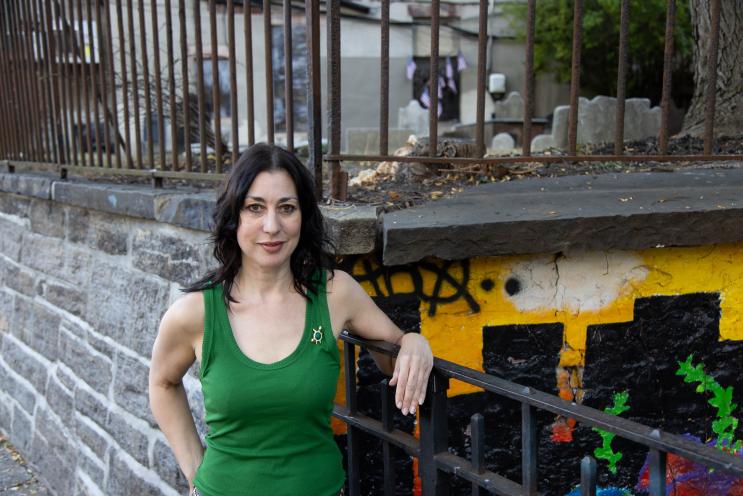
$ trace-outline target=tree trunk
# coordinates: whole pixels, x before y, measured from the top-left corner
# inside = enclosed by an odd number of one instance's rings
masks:
[[[717,67],[716,107],[714,123],[715,136],[731,136],[743,134],[743,2],[739,0],[721,0],[721,10]],[[710,0],[689,0],[694,40],[694,95],[689,109],[685,117],[682,134],[701,135],[704,130],[706,103],[708,53],[711,31]]]

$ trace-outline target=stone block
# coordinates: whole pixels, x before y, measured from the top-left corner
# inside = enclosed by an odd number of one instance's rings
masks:
[[[148,383],[149,367],[138,360],[122,353],[117,353],[115,363],[116,374],[114,379],[113,398],[115,403],[139,418],[147,420],[152,425],[156,425],[150,411],[148,397]]]
[[[40,359],[35,355],[25,350],[23,346],[13,338],[6,335],[3,340],[2,357],[8,366],[31,383],[38,393],[45,394],[49,363]]]
[[[10,173],[4,171],[0,173],[0,191],[12,193],[29,197],[33,197],[50,200],[51,185],[55,178],[52,174],[36,173],[25,172],[21,174],[19,173]]]
[[[12,332],[31,348],[52,362],[58,358],[58,341],[60,317],[43,306],[25,298],[17,297],[15,301],[15,317]]]
[[[22,226],[5,218],[0,217],[0,232],[2,232],[2,236],[0,236],[0,253],[15,261],[20,261],[21,251],[23,243],[23,234],[25,230]]]
[[[39,435],[35,435],[32,442],[29,458],[40,473],[44,474],[45,480],[54,481],[54,487],[56,494],[70,494],[74,485],[75,469],[74,462],[77,457],[70,452],[62,454],[49,442]]]
[[[4,395],[0,394],[0,430],[3,430],[7,432],[10,432],[12,424],[13,415],[13,411],[14,405],[10,404],[10,400],[3,400],[3,396]],[[0,393],[4,393],[1,390]]]
[[[94,292],[89,295],[85,315],[87,320],[98,332],[111,338],[141,355],[149,358],[160,318],[167,308],[170,286],[165,282],[118,265],[103,262],[97,265],[97,272],[107,275],[96,280]]]
[[[31,446],[32,440],[34,436],[32,417],[26,413],[20,408],[18,406],[14,406],[13,410],[12,421],[10,428],[10,438],[15,447],[24,453],[29,451]]]
[[[363,206],[335,207],[323,206],[321,210],[324,217],[328,235],[336,246],[336,250],[339,255],[364,254],[373,252],[376,246],[377,230],[378,208],[374,206]]]
[[[66,205],[64,208],[66,218],[65,221],[65,239],[74,243],[83,243],[87,240],[90,222],[89,219],[89,212],[87,209]]]
[[[89,391],[84,387],[78,387],[75,391],[75,409],[80,414],[90,419],[102,427],[106,426],[109,411],[108,402],[105,397],[97,395]]]
[[[145,466],[149,466],[149,457],[148,453],[149,443],[149,438],[142,432],[128,423],[124,417],[114,411],[111,411],[105,429],[119,446],[138,462]]]
[[[61,274],[64,260],[64,246],[62,240],[33,233],[25,233],[23,236],[20,259],[23,264],[35,270],[51,275]]]
[[[216,198],[214,193],[211,192],[207,193],[195,193],[184,195],[174,195],[163,198],[158,202],[156,216],[157,221],[171,224],[191,229],[210,232],[212,224],[212,212],[216,202]]]
[[[79,380],[64,364],[60,364],[56,371],[56,376],[65,388],[74,393],[75,390],[79,381]]]
[[[83,182],[55,182],[52,186],[52,199],[59,202],[99,211],[150,219],[155,219],[155,199],[165,195],[152,189],[140,186],[112,185]]]
[[[73,402],[74,400],[73,393],[67,389],[52,375],[48,382],[46,396],[47,403],[56,416],[59,417],[63,424],[69,426],[71,422],[73,411]]]
[[[32,271],[22,266],[11,263],[6,263],[4,269],[4,275],[3,279],[4,285],[13,290],[28,296],[32,297],[37,294],[37,289],[36,274]]]
[[[112,379],[112,362],[106,357],[92,350],[82,341],[67,331],[63,329],[60,334],[60,358],[71,370],[75,371],[77,376],[88,384],[96,391],[103,395],[107,395],[109,391]]]
[[[132,245],[132,264],[137,268],[145,272],[156,274],[167,280],[177,282],[182,285],[187,285],[199,278],[204,267],[203,261],[201,260],[198,245],[206,243],[206,239],[199,241],[193,238],[187,240],[183,237],[163,232],[159,232],[144,228],[139,228],[134,235]]]
[[[89,219],[90,224],[89,229],[89,245],[93,248],[114,255],[125,255],[127,252],[128,240],[130,228],[129,223],[125,217],[112,215],[98,212],[90,212]]]
[[[145,469],[133,462],[125,459],[123,455],[119,454],[111,458],[110,469],[105,492],[106,496],[162,496],[163,493],[160,488],[154,485],[143,478],[141,476]]]
[[[29,214],[31,227],[32,231],[49,237],[63,238],[65,231],[65,214],[64,210],[60,204],[49,201],[39,200],[34,200],[30,206]]]
[[[0,212],[22,219],[28,219],[31,199],[27,197],[14,194],[0,193]]]
[[[153,470],[167,483],[183,494],[187,493],[188,489],[188,482],[179,467],[168,444],[161,439],[157,439],[154,444],[153,457]]]
[[[57,277],[77,286],[84,287],[89,287],[103,277],[104,273],[99,270],[98,264],[90,249],[86,248],[81,248],[74,245],[66,244],[64,250],[63,270]],[[94,283],[90,283],[92,278]]]
[[[76,471],[78,476],[75,484],[77,486],[81,485],[79,491],[76,486],[76,494],[100,496],[104,494],[100,489],[93,481],[103,484],[105,480],[106,465],[102,461],[96,460],[85,452],[81,452],[78,458]],[[85,479],[80,477],[80,472],[86,475]]]
[[[77,416],[74,429],[78,438],[84,444],[101,460],[104,460],[107,451],[110,445],[109,441],[101,428],[89,420],[83,417]]]
[[[0,361],[0,388],[18,403],[23,410],[29,415],[33,415],[37,399],[37,392],[31,389],[25,384],[18,380],[4,361]]]
[[[87,300],[87,294],[76,286],[47,279],[42,281],[38,286],[38,292],[45,300],[59,308],[63,309],[72,314],[82,318]]]
[[[15,296],[5,291],[0,289],[0,340],[3,333],[6,333],[10,331],[11,322],[14,320],[15,302]]]
[[[68,427],[72,427],[67,424],[63,423],[50,409],[40,405],[37,409],[35,417],[35,424],[36,434],[40,434],[44,439],[51,450],[59,456],[69,459],[72,454],[77,452],[77,447],[72,441],[72,433]]]
[[[496,153],[512,152],[516,145],[515,140],[509,133],[503,132],[495,135],[492,140],[490,148]]]

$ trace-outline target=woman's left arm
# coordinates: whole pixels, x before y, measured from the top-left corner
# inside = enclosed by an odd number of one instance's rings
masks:
[[[403,333],[375,303],[362,287],[348,274],[342,271],[336,270],[330,286],[330,300],[343,317],[344,327],[360,337],[371,340],[380,340],[399,345],[400,349],[396,360],[384,355],[373,353],[375,360],[382,371],[392,377],[388,384],[396,386],[395,403],[403,414],[414,413],[418,405],[422,404],[425,398],[428,380],[433,364],[433,355],[427,339],[418,333]]]

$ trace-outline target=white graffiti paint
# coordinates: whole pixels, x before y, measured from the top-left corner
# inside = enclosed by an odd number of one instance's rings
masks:
[[[517,263],[512,266],[507,277],[517,279],[520,284],[520,290],[508,298],[520,311],[542,311],[546,310],[565,311],[575,314],[591,311],[597,311],[609,305],[621,295],[631,290],[633,283],[641,282],[647,277],[648,269],[643,264],[641,259],[630,252],[574,252],[551,257],[547,256],[536,257],[524,262]]]

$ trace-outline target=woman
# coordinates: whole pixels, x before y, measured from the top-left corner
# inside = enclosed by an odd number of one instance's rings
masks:
[[[344,327],[362,338],[391,342],[401,346],[397,360],[374,356],[381,369],[392,376],[390,384],[396,386],[395,401],[403,414],[412,414],[423,401],[433,358],[428,341],[417,333],[402,334],[349,274],[332,269],[332,258],[324,250],[326,244],[321,213],[314,198],[311,175],[292,154],[276,146],[260,144],[250,148],[236,163],[215,206],[214,254],[220,266],[186,290],[187,294],[173,304],[163,317],[153,349],[149,383],[151,409],[194,493],[202,496],[285,495],[334,496],[342,492],[345,477],[329,423],[340,361],[336,340]],[[205,451],[196,432],[181,379],[194,361],[199,361],[208,432]]]

